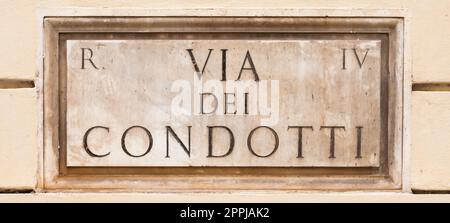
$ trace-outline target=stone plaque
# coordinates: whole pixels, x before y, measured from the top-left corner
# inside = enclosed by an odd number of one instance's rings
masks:
[[[51,188],[189,188],[224,188],[281,188],[303,189],[332,188],[336,189],[363,188],[391,189],[400,187],[403,107],[402,34],[402,20],[395,18],[332,18],[176,17],[147,17],[139,18],[45,18],[44,111],[44,159],[46,187]]]
[[[375,167],[379,165],[382,114],[380,108],[381,100],[381,40],[324,40],[310,39],[285,40],[274,38],[268,40],[212,39],[192,40],[179,38],[175,40],[67,40],[67,166],[292,166]]]

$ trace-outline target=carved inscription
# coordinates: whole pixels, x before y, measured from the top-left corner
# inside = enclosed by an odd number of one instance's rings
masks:
[[[380,124],[381,40],[179,40],[67,40],[67,163],[68,167],[125,166],[153,167],[221,166],[252,167],[259,166],[294,167],[376,167],[380,165],[381,128]]]

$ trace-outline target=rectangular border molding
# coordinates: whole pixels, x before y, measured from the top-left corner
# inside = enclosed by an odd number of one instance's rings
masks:
[[[38,48],[38,76],[36,82],[36,87],[39,91],[39,152],[39,190],[49,191],[78,191],[82,189],[88,191],[150,191],[154,192],[163,191],[214,191],[263,190],[334,190],[338,191],[355,190],[390,190],[410,192],[409,177],[410,123],[409,125],[411,89],[411,71],[408,27],[410,19],[407,11],[402,9],[382,9],[378,10],[358,9],[226,9],[140,9],[108,8],[104,9],[92,8],[47,8],[38,10],[38,30],[41,43]],[[177,176],[177,180],[161,176],[145,177],[140,178],[123,176],[114,179],[114,185],[107,178],[70,176],[61,177],[57,170],[59,144],[55,143],[58,136],[47,126],[53,126],[59,117],[57,112],[50,107],[53,100],[48,90],[53,88],[51,80],[47,78],[55,72],[54,68],[58,67],[57,50],[49,47],[48,43],[58,43],[58,32],[94,32],[98,25],[102,25],[102,18],[112,18],[118,21],[118,25],[112,24],[107,30],[114,32],[148,31],[148,28],[139,25],[139,22],[133,23],[124,29],[119,20],[142,21],[154,18],[177,21],[180,17],[199,18],[208,18],[227,21],[240,18],[275,20],[282,18],[287,18],[311,23],[315,20],[337,21],[336,24],[345,23],[354,23],[351,27],[342,26],[340,32],[363,32],[364,25],[383,33],[390,33],[390,44],[396,44],[395,51],[390,51],[390,58],[394,58],[395,64],[390,64],[390,70],[401,75],[395,75],[394,84],[397,88],[394,100],[401,103],[395,103],[395,116],[389,119],[395,121],[393,128],[396,135],[392,143],[396,147],[389,156],[393,159],[392,167],[389,168],[388,178],[371,176],[364,177],[363,181],[354,176],[330,177],[289,177],[283,178],[283,183],[276,183],[280,180],[272,177],[261,179],[255,176],[250,176],[240,179],[217,176],[213,179],[199,179],[195,182],[191,181],[190,176]],[[91,23],[89,27],[77,27],[77,22],[90,17],[95,18],[99,23]],[[300,32],[310,32],[315,30],[314,26],[307,26]],[[167,23],[173,25],[175,30],[180,28],[174,23]],[[387,29],[378,29],[383,25],[391,28]],[[234,27],[229,27],[223,26],[227,29],[238,30]],[[274,25],[272,29],[284,30]],[[329,26],[330,32],[333,32],[333,26]]]

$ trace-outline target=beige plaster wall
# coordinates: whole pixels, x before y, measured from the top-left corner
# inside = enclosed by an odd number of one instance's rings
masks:
[[[154,1],[140,0],[131,1],[103,0],[0,0],[0,65],[0,82],[11,79],[34,80],[38,69],[36,56],[40,43],[38,36],[38,8],[70,8],[79,7],[102,8],[150,8],[154,9],[187,8],[254,8],[361,9],[407,9],[410,16],[410,45],[412,52],[412,75],[414,83],[450,83],[450,58],[448,54],[450,50],[450,0],[380,0],[376,1],[370,0],[306,0],[302,1],[292,0],[277,1],[257,0],[232,1],[208,0],[189,1],[175,0]],[[442,92],[413,92],[412,97],[412,118],[411,187],[417,190],[431,190],[450,191],[450,137],[448,137],[450,126],[450,93]],[[17,89],[0,89],[0,188],[7,189],[35,188],[39,162],[37,153],[38,111],[36,90],[32,88],[21,88]],[[448,91],[447,87],[439,90]]]
[[[21,189],[33,188],[36,184],[37,160],[36,138],[37,132],[36,97],[36,93],[34,89],[0,89],[0,103],[1,107],[0,112],[0,187],[2,189],[8,188]]]
[[[450,129],[450,92],[413,92],[412,103],[412,121],[414,125],[412,135],[412,168],[411,166],[412,176],[411,181],[413,189],[422,190],[450,190],[450,141],[449,137]]]
[[[143,203],[147,202],[164,203],[214,203],[218,202],[225,203],[237,203],[241,202],[260,203],[298,203],[302,202],[307,203],[341,203],[345,202],[370,203],[384,203],[388,202],[399,203],[420,202],[429,203],[427,202],[438,203],[443,202],[447,203],[450,202],[450,194],[418,194],[396,193],[385,192],[367,193],[362,192],[342,193],[284,193],[280,192],[276,193],[264,191],[248,193],[244,192],[226,193],[63,193],[20,194],[0,194],[0,202],[36,202],[40,203],[51,202],[86,202],[90,203],[103,202],[119,203],[122,202]]]

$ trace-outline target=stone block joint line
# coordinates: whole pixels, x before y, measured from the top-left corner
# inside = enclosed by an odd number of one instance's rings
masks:
[[[450,91],[450,83],[414,83],[412,86],[412,91]]]
[[[10,89],[29,88],[34,88],[35,86],[35,84],[33,80],[27,80],[9,79],[0,79],[0,89]]]

